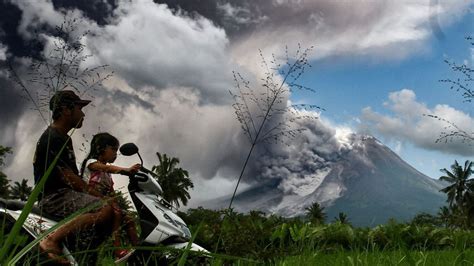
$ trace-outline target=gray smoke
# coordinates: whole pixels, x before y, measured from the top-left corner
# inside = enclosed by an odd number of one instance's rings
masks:
[[[81,2],[75,5],[68,1],[22,1],[9,3],[9,8],[17,15],[13,30],[4,31],[0,49],[9,59],[27,62],[28,52],[19,52],[17,43],[40,42],[33,51],[38,56],[47,55],[53,42],[59,39],[50,31],[63,20],[64,16],[77,19],[77,25],[81,31],[91,31],[83,41],[87,51],[94,55],[82,64],[82,68],[106,64],[115,72],[114,77],[105,82],[103,90],[93,92],[93,104],[87,107],[85,125],[75,133],[74,138],[78,160],[85,156],[90,136],[101,131],[107,131],[117,136],[122,142],[136,142],[149,165],[156,164],[155,152],[159,151],[180,158],[182,167],[189,170],[194,181],[209,192],[197,188],[192,197],[213,197],[232,189],[250,147],[235,118],[228,90],[233,88],[232,70],[239,71],[253,83],[264,76],[258,55],[258,48],[266,55],[274,54],[281,59],[286,43],[292,50],[299,42],[304,46],[316,44],[313,59],[333,56],[360,55],[383,59],[400,58],[422,51],[424,41],[431,35],[429,17],[438,16],[441,26],[448,25],[453,14],[461,14],[468,3],[464,1],[455,1],[442,5],[437,9],[429,9],[428,1],[414,2],[386,1],[382,2],[350,1],[163,1],[161,5],[150,1],[129,2],[97,1],[89,7]],[[313,173],[324,172],[343,150],[347,130],[323,120],[300,120],[300,126],[308,129],[291,142],[258,146],[244,179],[247,184],[266,178],[286,179],[281,184],[281,190],[302,193],[297,187],[311,186]],[[46,126],[28,102],[23,103],[17,95],[23,95],[2,77],[0,144],[14,147],[14,154],[5,171],[14,180],[31,175],[31,159],[36,140]],[[122,157],[117,163],[132,163]],[[427,10],[442,10],[438,15]]]

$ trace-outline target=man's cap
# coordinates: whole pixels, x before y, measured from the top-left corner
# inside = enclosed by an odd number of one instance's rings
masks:
[[[80,97],[76,95],[73,91],[69,90],[60,90],[62,91],[57,91],[53,96],[50,101],[49,106],[52,111],[56,108],[60,106],[74,104],[84,106],[88,105],[91,101],[90,100],[86,100],[80,99]]]

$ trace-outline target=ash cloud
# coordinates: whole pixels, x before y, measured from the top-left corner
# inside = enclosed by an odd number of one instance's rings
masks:
[[[11,11],[9,21],[0,15],[0,22],[4,32],[0,36],[6,50],[5,57],[20,58],[34,55],[41,56],[47,54],[47,44],[55,38],[50,29],[63,21],[64,13],[79,20],[80,29],[92,33],[84,41],[88,52],[94,55],[83,67],[108,63],[116,75],[106,82],[104,90],[95,92],[93,104],[87,107],[85,124],[74,136],[78,161],[84,157],[91,136],[100,131],[108,131],[124,142],[136,142],[148,165],[158,163],[154,153],[158,151],[180,158],[182,167],[189,170],[192,179],[210,191],[200,191],[197,186],[193,195],[213,197],[209,192],[215,190],[226,191],[236,180],[249,147],[234,116],[227,90],[233,87],[231,71],[236,70],[250,75],[249,79],[257,80],[263,75],[258,59],[258,50],[281,57],[285,43],[291,47],[294,43],[317,44],[313,58],[352,55],[398,59],[420,51],[423,43],[431,34],[428,18],[439,14],[441,26],[449,25],[451,15],[460,13],[467,4],[463,1],[452,1],[449,5],[440,4],[440,13],[430,13],[427,1],[418,3],[410,1],[402,2],[296,1],[155,1],[93,1],[53,1],[1,2],[0,12]],[[282,179],[280,190],[290,193],[302,193],[297,187],[311,187],[314,172],[323,172],[346,149],[338,134],[342,130],[325,120],[300,122],[307,130],[288,146],[277,144],[259,147],[245,176],[245,183],[252,184],[264,178]],[[1,111],[10,113],[2,117],[10,126],[0,130],[1,141],[15,148],[13,158],[5,171],[11,179],[18,180],[31,174],[31,160],[36,140],[46,126],[30,108],[13,97],[15,104],[11,112],[6,107],[10,102],[0,106]],[[117,164],[133,163],[126,158],[121,158]],[[34,41],[35,31],[45,38]],[[15,91],[7,90],[8,96]]]
[[[299,121],[297,127],[306,128],[301,134],[287,145],[272,145],[269,152],[260,156],[256,163],[256,169],[258,169],[259,181],[263,179],[274,178],[281,180],[279,187],[285,194],[297,194],[301,196],[313,192],[321,180],[330,169],[333,163],[337,162],[343,154],[350,150],[350,145],[342,140],[349,137],[354,132],[348,131],[333,125],[322,117],[316,120],[312,119],[306,119]]]

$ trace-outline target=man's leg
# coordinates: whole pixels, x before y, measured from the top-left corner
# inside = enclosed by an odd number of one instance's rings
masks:
[[[60,243],[69,235],[73,232],[76,232],[82,229],[86,228],[91,227],[97,224],[104,224],[111,221],[113,214],[113,210],[112,205],[108,204],[93,213],[86,213],[78,216],[72,220],[57,229],[49,235],[42,240],[39,245],[42,250],[50,252],[56,254],[62,254],[62,251],[60,247]]]

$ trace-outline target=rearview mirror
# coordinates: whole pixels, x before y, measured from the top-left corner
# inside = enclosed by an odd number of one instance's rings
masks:
[[[121,146],[120,149],[119,148],[121,154],[126,156],[130,156],[135,154],[138,153],[139,150],[137,146],[133,143],[126,143]]]

